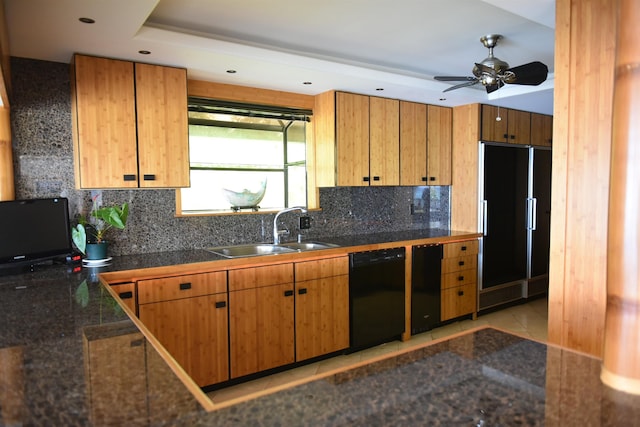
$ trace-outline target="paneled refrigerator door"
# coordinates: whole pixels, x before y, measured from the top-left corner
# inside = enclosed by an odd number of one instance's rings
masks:
[[[551,175],[552,153],[550,148],[531,148],[532,163],[531,168],[531,186],[532,204],[530,225],[530,260],[529,264],[527,297],[547,292],[548,288],[550,235],[551,189]]]
[[[482,222],[483,233],[481,253],[481,281],[479,301],[480,310],[486,308],[510,301],[522,298],[527,277],[528,227],[528,208],[530,204],[528,197],[529,151],[526,146],[507,145],[482,143],[480,148],[482,183],[481,193],[482,209]]]

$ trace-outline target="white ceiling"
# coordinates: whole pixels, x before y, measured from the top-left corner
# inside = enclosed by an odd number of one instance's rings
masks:
[[[154,63],[186,67],[190,78],[309,94],[315,94],[334,89],[448,106],[480,102],[550,114],[553,110],[555,0],[161,0],[4,0],[12,56],[68,63],[75,52]],[[504,35],[493,53],[513,66],[539,60],[549,67],[549,78],[540,86],[508,85],[488,96],[481,85],[441,93],[452,84],[432,80],[435,75],[470,76],[473,64],[485,58],[488,52],[478,40],[490,32]],[[95,24],[80,23],[81,16],[95,19]],[[139,50],[151,51],[149,55],[140,55]]]

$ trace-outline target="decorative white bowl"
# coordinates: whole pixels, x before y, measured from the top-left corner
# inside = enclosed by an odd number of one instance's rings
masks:
[[[225,188],[222,189],[227,199],[230,203],[232,207],[254,207],[258,205],[265,195],[267,182],[266,178],[259,184],[258,188],[250,189],[246,188],[239,192],[230,190]]]

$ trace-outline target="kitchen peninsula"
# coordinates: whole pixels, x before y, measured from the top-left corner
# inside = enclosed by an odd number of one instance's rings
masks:
[[[601,385],[598,376],[601,361],[489,329],[479,330],[431,345],[382,358],[376,362],[229,406],[212,403],[175,363],[165,361],[167,355],[160,346],[123,312],[100,282],[100,278],[123,274],[129,271],[189,264],[191,269],[227,262],[203,249],[116,257],[111,266],[98,268],[84,268],[78,273],[64,265],[52,266],[21,275],[0,277],[0,379],[0,400],[3,424],[108,425],[408,425],[458,422],[475,425],[483,421],[488,425],[502,424],[553,425],[568,421],[598,419],[601,425],[625,425],[624,420],[637,420],[640,405],[637,399],[612,391]],[[467,239],[476,236],[440,230],[437,235],[408,238],[410,234],[396,233],[396,238],[405,243]],[[350,239],[353,245],[379,245],[399,243],[374,241],[370,235]]]

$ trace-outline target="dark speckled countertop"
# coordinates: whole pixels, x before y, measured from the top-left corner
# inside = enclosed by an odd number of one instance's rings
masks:
[[[217,256],[203,250],[192,250],[117,257],[109,267],[80,269],[79,273],[64,265],[41,266],[33,272],[0,276],[0,425],[116,425],[317,426],[360,425],[364,426],[469,425],[586,425],[619,426],[640,425],[640,399],[611,390],[599,381],[601,361],[490,329],[482,329],[418,349],[387,357],[377,362],[213,411],[208,413],[151,344],[99,283],[98,274],[104,271],[119,271],[217,260]],[[360,245],[451,236],[455,232],[423,230],[419,232],[391,233],[330,240],[343,245]]]

